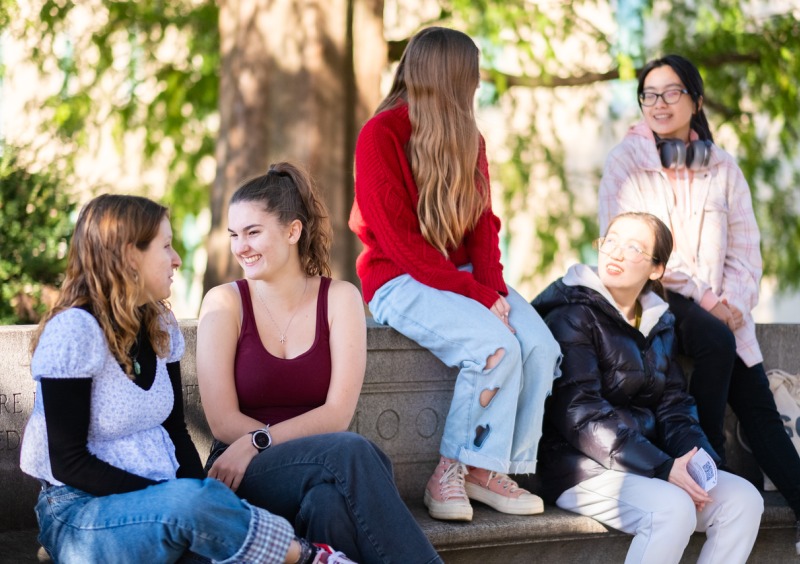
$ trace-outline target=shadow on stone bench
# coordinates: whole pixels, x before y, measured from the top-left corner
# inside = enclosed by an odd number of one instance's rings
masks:
[[[351,429],[378,443],[393,460],[398,488],[428,536],[448,563],[541,562],[622,562],[631,537],[605,527],[592,520],[549,506],[542,515],[526,517],[503,515],[476,503],[473,523],[450,523],[431,520],[421,502],[426,480],[438,460],[438,447],[456,375],[429,353],[390,329],[369,323],[367,375]],[[34,385],[30,377],[27,347],[33,327],[0,327],[0,432],[0,562],[36,562],[36,524],[32,509],[39,489],[36,482],[18,470],[19,446],[24,426],[33,404]],[[785,562],[796,557],[793,549],[794,517],[779,493],[765,493],[766,511],[751,562]],[[203,458],[208,452],[211,437],[202,411],[196,378],[195,349],[196,321],[181,321],[188,351],[183,361],[184,399],[189,429]],[[800,325],[761,325],[758,329],[767,368],[777,367],[800,374]],[[761,487],[760,474],[750,455],[741,448],[733,435],[736,420],[731,415],[726,424],[730,446],[728,457],[732,468]],[[703,538],[695,534],[683,561],[696,561]]]

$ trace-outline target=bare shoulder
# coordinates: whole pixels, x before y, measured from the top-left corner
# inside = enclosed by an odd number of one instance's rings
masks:
[[[229,313],[238,317],[241,307],[241,299],[238,288],[234,283],[227,283],[213,288],[206,293],[201,304],[200,317],[210,313]]]
[[[363,314],[364,308],[362,295],[356,286],[348,281],[332,279],[329,290],[329,310],[333,313],[339,313],[352,315],[355,311]]]
[[[363,302],[362,295],[356,286],[348,281],[342,280],[332,279],[329,290],[329,295],[337,300],[354,301],[359,303]]]

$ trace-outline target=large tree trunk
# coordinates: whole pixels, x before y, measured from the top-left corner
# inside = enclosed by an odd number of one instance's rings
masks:
[[[239,276],[240,270],[230,253],[227,230],[227,202],[241,180],[266,172],[268,164],[281,160],[297,161],[308,168],[320,186],[330,210],[334,233],[332,256],[334,276],[355,281],[354,263],[359,244],[346,225],[353,198],[353,156],[356,137],[361,125],[379,103],[380,74],[386,64],[387,47],[383,35],[383,0],[225,0],[220,2],[220,30],[222,57],[220,84],[220,130],[217,145],[217,173],[211,196],[212,227],[208,242],[208,264],[204,281],[204,291]]]

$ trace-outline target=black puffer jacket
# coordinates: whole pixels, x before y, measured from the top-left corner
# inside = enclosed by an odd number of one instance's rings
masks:
[[[626,322],[616,308],[599,292],[582,285],[568,286],[560,279],[552,284],[531,303],[544,319],[561,347],[563,355],[561,378],[555,380],[552,395],[546,402],[544,427],[538,456],[543,498],[552,503],[566,489],[610,469],[651,477],[667,478],[674,459],[685,454],[695,446],[702,447],[718,462],[718,458],[698,424],[694,399],[686,392],[682,370],[673,357],[674,317],[668,310],[663,313],[646,336]]]

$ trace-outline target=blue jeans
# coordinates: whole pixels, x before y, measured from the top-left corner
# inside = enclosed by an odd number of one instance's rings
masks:
[[[58,564],[106,562],[140,564],[177,562],[188,551],[218,562],[249,562],[282,563],[294,534],[290,524],[283,519],[246,503],[223,484],[213,479],[175,479],[134,492],[96,497],[69,486],[48,486],[40,494],[36,509],[40,530],[39,541]]]
[[[560,375],[560,348],[547,327],[529,303],[510,287],[506,298],[511,308],[509,323],[517,330],[515,335],[486,307],[473,299],[451,292],[438,290],[418,282],[409,275],[401,275],[384,284],[369,303],[370,310],[376,321],[390,326],[429,350],[446,365],[460,368],[440,447],[440,454],[479,468],[508,473],[533,473],[536,469],[537,450],[541,433],[545,399],[550,394],[553,380]],[[486,371],[487,358],[502,349],[505,354],[495,367]],[[481,405],[481,392],[498,390],[486,406]]]
[[[440,563],[441,560],[400,497],[394,482],[390,461],[378,447],[360,435],[344,432],[304,437],[276,445],[257,455],[249,465],[237,492],[250,503],[264,508],[293,522],[297,533],[311,541],[329,544],[360,564],[383,563]]]
[[[724,461],[724,423],[725,407],[728,403],[739,421],[756,460],[764,472],[773,482],[800,521],[800,458],[784,427],[776,406],[762,362],[749,368],[736,353],[734,336],[727,326],[694,302],[678,294],[668,292],[670,307],[675,315],[679,350],[692,358],[694,363],[689,392],[695,397],[702,427],[712,445]]]

